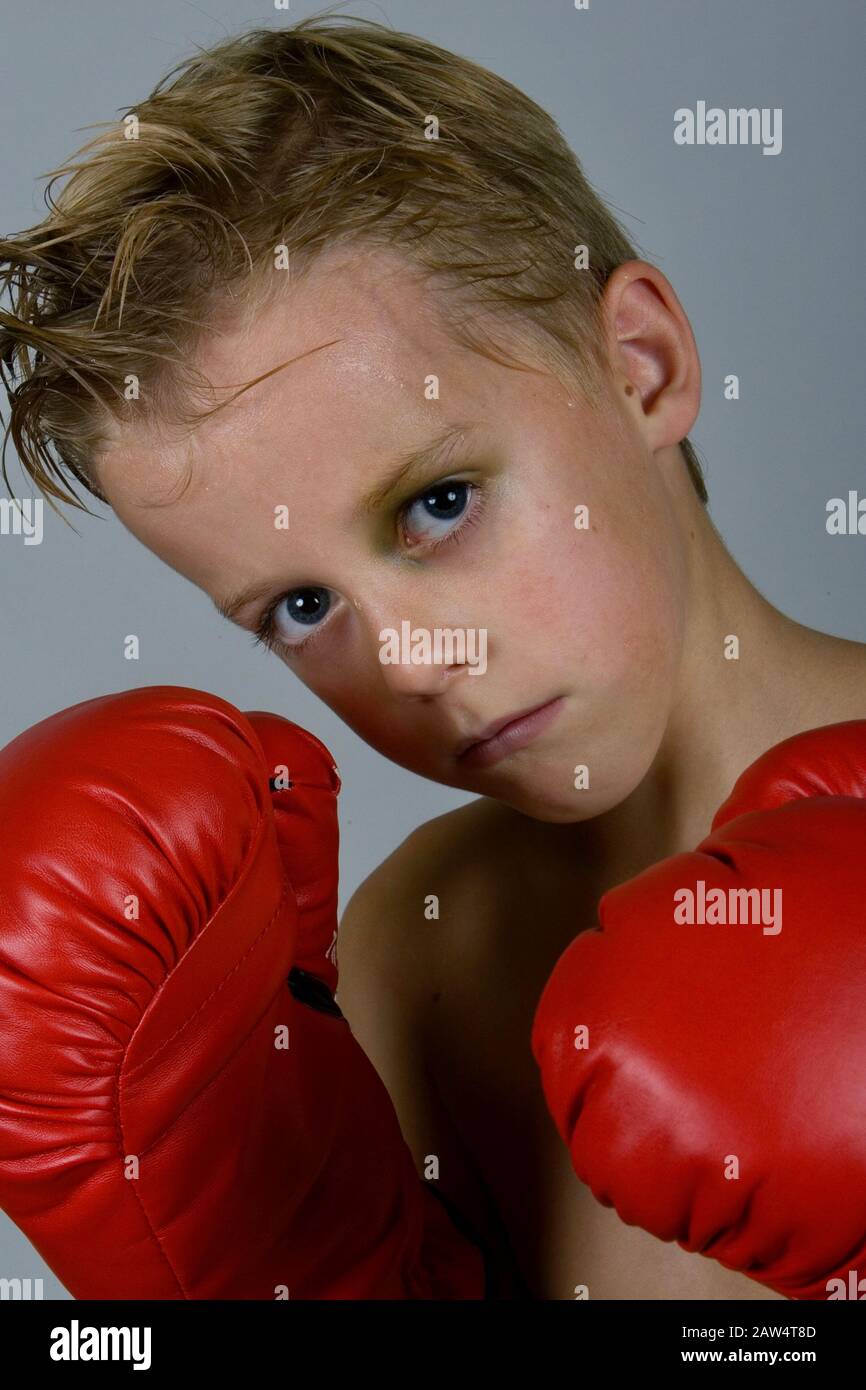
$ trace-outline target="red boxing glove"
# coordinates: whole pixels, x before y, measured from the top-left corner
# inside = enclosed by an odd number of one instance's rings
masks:
[[[386,1090],[334,1002],[339,777],[327,749],[307,731],[275,715],[246,716],[215,696],[177,687],[152,687],[84,702],[29,729],[0,753],[0,1203],[76,1298],[145,1299],[471,1299],[485,1296],[484,1258],[417,1174]]]
[[[854,721],[798,734],[767,752],[741,776],[698,850],[667,859],[606,894],[599,904],[600,926],[581,934],[564,952],[545,987],[535,1016],[532,1043],[548,1105],[578,1176],[626,1222],[717,1260],[791,1298],[855,1297],[866,1275],[866,722]]]

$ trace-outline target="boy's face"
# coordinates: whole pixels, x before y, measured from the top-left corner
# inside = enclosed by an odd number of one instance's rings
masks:
[[[237,612],[236,621],[253,632],[270,601],[281,660],[372,747],[423,777],[494,798],[541,820],[567,822],[598,814],[624,799],[642,779],[659,747],[672,707],[681,654],[685,595],[682,554],[668,493],[636,412],[613,389],[603,408],[591,408],[544,373],[503,367],[455,343],[435,317],[434,304],[409,270],[384,254],[339,259],[333,252],[303,282],[259,313],[250,327],[207,341],[197,360],[215,386],[236,387],[289,358],[296,359],[200,425],[185,443],[168,445],[143,432],[117,440],[99,462],[99,481],[121,521],[161,558],[221,603],[252,585],[267,591]],[[558,698],[557,715],[532,741],[487,766],[470,766],[459,754],[473,734]],[[476,645],[427,664],[382,663],[383,630],[463,629]],[[446,457],[410,479],[376,512],[362,503],[408,455],[458,424]],[[589,790],[574,790],[575,767],[589,766]],[[588,528],[575,528],[575,508],[588,507]],[[288,528],[274,523],[282,507],[288,510]]]

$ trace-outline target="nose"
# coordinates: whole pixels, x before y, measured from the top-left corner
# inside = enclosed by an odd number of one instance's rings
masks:
[[[428,699],[441,695],[455,678],[461,678],[474,669],[481,671],[482,660],[486,666],[486,633],[481,637],[477,630],[456,625],[429,625],[426,620],[401,616],[375,626],[372,633],[382,680],[393,694],[405,698]]]

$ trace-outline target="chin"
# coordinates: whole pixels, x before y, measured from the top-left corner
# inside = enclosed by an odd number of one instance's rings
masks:
[[[589,790],[568,792],[546,790],[538,786],[513,785],[492,788],[481,793],[537,821],[553,824],[575,824],[599,816],[625,798],[626,792],[620,797],[595,793]]]
[[[503,801],[515,810],[538,822],[553,824],[576,824],[594,818],[599,812],[592,809],[584,809],[583,814],[578,814],[575,807],[568,808],[535,801],[529,802],[520,802],[516,799],[495,798]]]
[[[590,786],[583,788],[574,787],[575,767],[571,762],[565,767],[560,760],[532,768],[527,760],[522,770],[515,760],[507,759],[501,766],[501,775],[496,777],[497,768],[488,769],[485,787],[477,787],[479,792],[537,821],[553,824],[575,824],[593,819],[610,811],[625,801],[640,786],[652,759],[645,751],[626,766],[620,749],[619,755],[616,766],[608,766],[608,777],[593,785],[591,760],[590,765]],[[597,767],[599,759],[597,754],[594,761]]]

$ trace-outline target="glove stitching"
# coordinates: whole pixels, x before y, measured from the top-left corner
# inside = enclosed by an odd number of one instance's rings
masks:
[[[280,898],[272,916],[225,977],[198,1006],[155,1051],[136,1064],[128,1072],[129,1077],[135,1076],[144,1068],[148,1066],[185,1030],[222,990],[243,965],[251,953],[256,950],[281,913],[290,886],[285,874]],[[154,996],[148,1008],[152,1008],[160,993],[174,973],[169,972]],[[127,1048],[131,1046],[143,1018],[128,1041]],[[222,911],[230,899],[219,906],[218,912]],[[194,940],[199,941],[204,933],[202,931]],[[213,916],[203,930],[214,920]]]
[[[284,986],[282,981],[279,987],[275,990],[258,1016],[252,1028],[239,1041],[237,1046],[208,1081],[166,1125],[152,1140],[148,1146],[138,1156],[142,1158],[153,1153],[193,1102],[199,1100],[216,1082],[242,1049],[248,1043],[261,1019],[270,1009]],[[186,1300],[189,1296],[167,1252],[162,1239],[145,1205],[144,1198],[137,1186],[134,1185],[132,1195],[138,1206],[142,1216],[163,1260],[177,1287]],[[221,989],[223,984],[231,977],[272,926],[278,915],[290,886],[285,879],[278,906],[268,923],[225,979],[202,1004],[201,1009]],[[121,1116],[120,1075],[123,1065],[122,1058],[115,1072],[114,1107],[115,1124],[121,1161],[126,1152]],[[158,1055],[158,1052],[153,1054],[149,1060]],[[142,1063],[134,1069],[138,1071]],[[183,1024],[178,1032],[187,1024]]]

